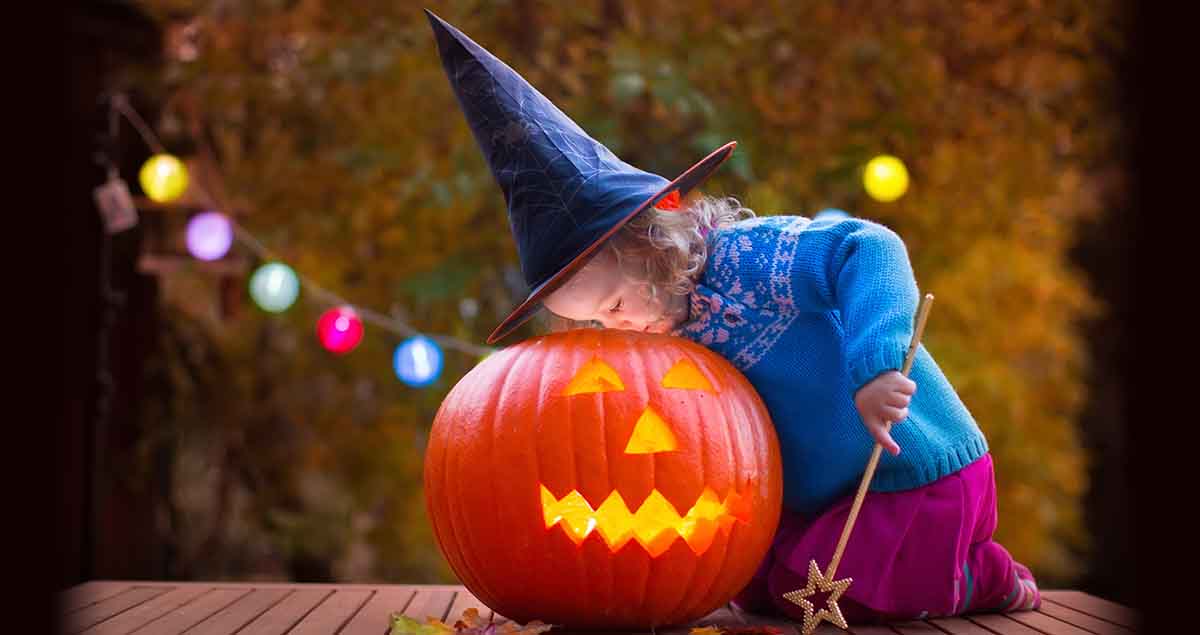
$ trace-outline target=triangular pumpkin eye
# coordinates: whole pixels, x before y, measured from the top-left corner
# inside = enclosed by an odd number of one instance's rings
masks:
[[[579,394],[608,392],[613,391],[623,391],[625,388],[619,376],[613,368],[597,357],[585,364],[576,374],[563,392],[564,397]]]
[[[647,406],[637,422],[624,452],[628,454],[650,454],[675,450],[677,446],[676,437],[660,416]]]
[[[699,370],[691,360],[683,358],[672,367],[662,379],[662,387],[667,388],[694,389],[715,392],[710,382]]]

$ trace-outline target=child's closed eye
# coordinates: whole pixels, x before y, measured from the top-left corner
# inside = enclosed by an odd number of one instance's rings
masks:
[[[610,308],[610,312],[614,313],[619,311],[623,303],[623,298],[620,298],[614,306]]]

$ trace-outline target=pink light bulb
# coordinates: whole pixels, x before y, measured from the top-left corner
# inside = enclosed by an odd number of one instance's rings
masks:
[[[345,354],[356,348],[362,339],[364,330],[362,322],[353,309],[348,306],[340,306],[328,310],[322,314],[317,323],[317,331],[318,337],[324,347],[331,352],[337,354]]]

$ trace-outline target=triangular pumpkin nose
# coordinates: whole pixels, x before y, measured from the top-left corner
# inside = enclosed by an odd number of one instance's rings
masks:
[[[625,450],[626,454],[651,454],[659,452],[674,451],[677,447],[677,440],[670,428],[662,418],[648,406],[643,412],[636,425]]]

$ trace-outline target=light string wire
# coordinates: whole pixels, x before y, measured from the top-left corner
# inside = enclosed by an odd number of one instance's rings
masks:
[[[427,333],[414,328],[401,319],[378,312],[349,301],[320,285],[307,276],[296,270],[297,276],[308,291],[307,295],[310,299],[321,300],[324,305],[349,306],[366,322],[403,337],[422,335],[436,342],[443,347],[476,356],[485,356],[500,349],[474,344],[453,336]],[[159,155],[168,153],[154,132],[132,106],[123,94],[116,94],[110,100],[111,108],[122,115],[136,130],[146,145]],[[225,214],[233,228],[236,239],[261,259],[285,262],[239,223],[234,220],[230,214]],[[191,182],[208,204],[218,209],[227,209],[200,182],[199,178],[192,178]]]

